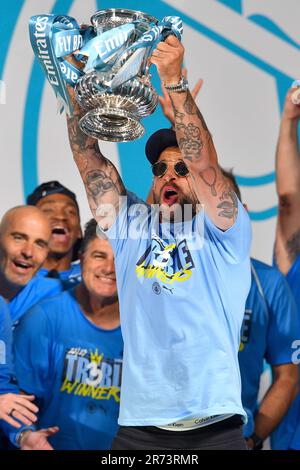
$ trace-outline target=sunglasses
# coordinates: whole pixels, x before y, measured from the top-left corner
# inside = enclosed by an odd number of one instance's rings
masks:
[[[162,160],[158,162],[157,162],[153,165],[152,166],[152,172],[154,176],[159,178],[163,176],[164,176],[167,171],[168,167],[168,163],[166,161]],[[184,161],[182,160],[178,160],[174,165],[174,171],[176,175],[180,177],[184,177],[188,175],[189,174],[189,170]]]

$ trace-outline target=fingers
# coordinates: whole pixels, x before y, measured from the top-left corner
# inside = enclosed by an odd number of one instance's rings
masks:
[[[59,431],[59,427],[55,426],[54,427],[50,427],[46,429],[41,430],[45,436],[45,437],[49,437],[55,434]]]
[[[174,34],[170,34],[165,40],[165,44],[166,43],[173,47],[177,47],[182,44],[181,43],[179,40]]]
[[[164,52],[169,52],[173,51],[173,46],[169,47],[171,46],[164,41],[162,41],[158,43],[156,47],[156,50]]]
[[[22,392],[21,391],[20,395],[17,396],[27,399],[25,400],[33,401],[35,400],[35,396],[33,395],[28,395]]]
[[[18,429],[23,425],[13,419],[11,416],[5,415],[7,416],[2,416],[2,418],[0,419],[2,419],[15,428]],[[25,422],[24,424],[26,424]]]
[[[35,414],[34,414],[25,407],[16,403],[13,410],[11,414],[14,418],[21,420],[25,424],[29,425],[37,421],[37,418]]]
[[[16,398],[15,402],[20,405],[26,408],[34,413],[36,413],[40,410],[39,409],[34,403],[30,403],[36,398],[33,396],[28,396],[20,395]]]
[[[197,96],[199,92],[203,85],[203,79],[199,79],[193,89],[191,93],[193,98],[195,99]]]
[[[8,394],[5,398],[5,406],[2,419],[3,419],[14,427],[19,428],[21,424],[16,421],[17,420],[26,425],[30,425],[37,420],[37,418],[34,413],[38,412],[38,408],[30,402],[36,398],[33,396],[27,396],[16,394]]]
[[[55,434],[59,431],[59,428],[57,427],[52,427],[42,430],[42,432],[44,435],[45,439],[45,443],[43,447],[43,450],[54,450],[53,448],[47,440],[47,439]]]

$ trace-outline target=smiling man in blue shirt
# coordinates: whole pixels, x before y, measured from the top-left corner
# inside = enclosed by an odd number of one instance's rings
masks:
[[[117,421],[119,410],[123,347],[123,342],[121,333],[113,252],[108,241],[98,238],[96,230],[97,224],[93,219],[87,225],[83,242],[82,267],[83,281],[76,287],[58,296],[37,305],[27,313],[16,330],[14,345],[16,376],[21,389],[30,394],[34,393],[40,406],[37,427],[17,434],[15,440],[22,449],[33,450],[98,450],[109,449],[117,430]],[[52,436],[47,436],[43,428],[54,430]]]
[[[7,300],[13,325],[16,326],[20,319],[29,308],[42,299],[50,297],[58,293],[62,290],[60,283],[52,279],[46,279],[36,276],[37,271],[40,269],[47,256],[49,239],[51,234],[48,220],[41,210],[35,207],[27,206],[19,206],[8,211],[3,217],[0,224],[0,294]]]
[[[61,292],[61,285],[58,281],[35,276],[47,257],[48,251],[48,244],[51,234],[48,220],[39,208],[27,206],[19,206],[9,210],[2,218],[0,225],[0,293],[7,303],[11,319],[5,319],[5,332],[8,328],[16,327],[24,313],[39,301]],[[2,428],[14,445],[15,429],[11,421],[3,424]],[[6,371],[6,384],[11,380]],[[14,406],[11,407],[12,418],[15,414]],[[3,382],[3,390],[7,389]],[[20,418],[17,412],[16,420]],[[16,400],[20,400],[17,395]]]

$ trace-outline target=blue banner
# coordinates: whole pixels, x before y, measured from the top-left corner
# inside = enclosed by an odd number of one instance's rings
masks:
[[[79,26],[74,18],[68,16],[46,15],[31,16],[29,24],[30,41],[35,55],[39,62],[43,70],[58,99],[61,111],[64,107],[69,114],[71,111],[71,105],[66,87],[67,83],[74,86],[82,74],[80,70],[61,58],[72,53],[81,48],[83,41]]]

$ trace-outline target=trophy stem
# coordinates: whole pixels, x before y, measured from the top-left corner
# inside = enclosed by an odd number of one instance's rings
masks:
[[[136,113],[131,112],[125,109],[115,108],[111,107],[107,108],[99,108],[99,107],[90,111],[82,117],[79,123],[80,129],[86,134],[100,140],[118,142],[122,142],[134,140],[140,138],[144,133],[145,129]]]

